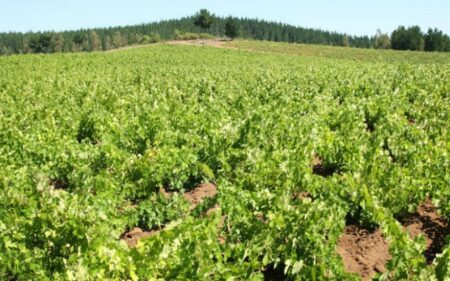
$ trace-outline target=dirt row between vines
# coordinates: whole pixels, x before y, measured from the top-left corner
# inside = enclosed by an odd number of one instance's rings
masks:
[[[155,44],[148,44],[132,45],[110,50],[105,51],[106,53],[110,53],[127,50],[143,48],[155,45],[161,44],[174,45],[197,46],[206,46],[219,48],[236,49],[238,48],[232,47],[226,45],[227,40],[221,39],[199,39],[195,40],[177,40],[163,41],[159,43]]]
[[[346,271],[360,275],[363,280],[369,280],[377,273],[382,273],[386,270],[385,265],[391,258],[389,251],[389,245],[379,229],[371,230],[365,229],[357,225],[347,225],[344,231],[338,242],[337,253],[342,257],[344,265]],[[436,208],[432,204],[430,199],[420,205],[416,212],[408,215],[399,221],[412,238],[422,233],[426,242],[426,248],[424,255],[429,265],[433,261],[437,254],[441,252],[444,245],[446,237],[450,234],[450,226],[448,222],[438,215]],[[200,185],[193,189],[183,194],[184,198],[190,203],[190,210],[192,210],[201,203],[204,199],[213,197],[217,195],[217,187],[211,183]],[[137,227],[122,235],[122,239],[127,243],[129,247],[135,247],[140,239],[158,234],[163,229],[143,230]],[[161,190],[166,197],[171,196],[171,193]],[[225,238],[219,237],[219,241],[223,244]],[[207,214],[217,208],[215,205],[212,209],[208,210]]]
[[[221,48],[230,48],[232,47],[228,47],[224,44],[228,41],[221,39],[198,39],[196,40],[177,40],[167,41],[164,43],[171,45],[178,45],[199,46],[207,46]]]
[[[368,230],[356,225],[348,225],[345,229],[338,243],[337,252],[342,257],[346,271],[358,274],[362,277],[362,280],[370,280],[375,274],[384,272],[386,262],[392,258],[389,252],[389,246],[379,229],[375,230]],[[450,226],[448,222],[438,215],[436,208],[432,204],[430,199],[420,205],[416,212],[407,216],[399,221],[412,238],[422,233],[426,241],[426,249],[424,255],[430,265],[434,259],[442,250],[445,244],[445,239],[450,233]]]

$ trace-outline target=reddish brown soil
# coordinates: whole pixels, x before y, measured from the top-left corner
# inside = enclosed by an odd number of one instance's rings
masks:
[[[201,203],[204,198],[210,198],[214,197],[217,193],[217,188],[214,184],[210,183],[206,183],[200,185],[193,189],[185,193],[184,194],[185,199],[191,203],[190,209],[194,209],[197,205]]]
[[[237,49],[237,48],[225,45],[226,40],[220,39],[209,39],[187,40],[175,40],[163,42],[161,44],[178,45],[200,46],[208,46],[222,48],[233,49]],[[149,47],[151,45],[158,45],[156,44],[145,44],[141,45],[135,45],[123,47],[122,48],[112,49],[105,52],[109,52],[108,53],[132,49]]]
[[[218,244],[224,245],[226,241],[226,240],[223,236],[219,236],[217,239],[217,241],[220,243]]]
[[[264,214],[262,212],[258,212],[257,214],[256,212],[256,216],[255,214],[257,220],[261,221],[262,223],[267,224],[267,220],[265,218]]]
[[[322,165],[322,161],[318,155],[314,155],[312,159],[312,164],[313,166]]]
[[[140,228],[136,227],[134,228],[128,232],[124,233],[121,237],[127,243],[129,247],[136,247],[139,239],[152,236],[158,233],[161,230],[156,230],[144,231]]]
[[[437,254],[441,252],[444,245],[446,237],[450,234],[450,225],[446,220],[439,216],[436,209],[429,199],[418,207],[417,212],[409,215],[402,219],[401,222],[412,238],[422,233],[426,241],[426,248],[424,255],[429,265],[433,261]]]
[[[298,192],[293,192],[292,195],[292,199],[297,200],[295,199],[302,200],[309,199],[313,200],[314,199],[310,193],[305,191],[302,191]]]
[[[345,269],[349,272],[359,274],[363,280],[370,280],[376,272],[385,272],[385,264],[391,257],[388,250],[389,250],[388,244],[383,237],[379,230],[371,231],[368,230],[356,225],[349,225],[346,228],[338,243],[337,253],[342,257]]]
[[[217,186],[211,183],[206,183],[201,185],[200,185],[189,192],[185,193],[184,196],[191,204],[190,210],[194,209],[197,205],[201,203],[204,198],[210,198],[216,196],[217,192]],[[206,212],[206,216],[209,216],[216,210],[221,207],[217,204]],[[223,215],[220,220],[217,226],[218,229],[222,229],[225,224],[225,216]],[[220,235],[217,239],[221,245],[225,244],[225,237],[221,236]]]
[[[160,193],[166,198],[170,198],[172,195],[172,193],[161,187],[159,191],[159,193]]]
[[[179,40],[167,41],[166,43],[170,45],[182,45],[199,46],[203,46],[220,47],[218,48],[224,47],[225,40],[219,39],[198,39],[196,40]]]

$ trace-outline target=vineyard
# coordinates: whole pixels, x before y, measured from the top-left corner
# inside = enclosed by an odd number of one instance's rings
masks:
[[[350,48],[335,46],[331,46],[304,44],[295,44],[279,42],[259,42],[246,40],[227,41],[223,44],[230,48],[255,51],[260,52],[312,57],[316,57],[342,59],[358,61],[396,63],[421,64],[446,64],[450,63],[450,56],[445,53],[427,53],[411,51],[401,51],[368,49]]]
[[[425,54],[364,50],[342,52],[342,48],[322,47],[304,56],[297,45],[244,41],[225,44],[234,49],[160,44],[108,53],[31,55],[0,57],[0,280],[371,280],[450,280],[450,57],[446,54]]]

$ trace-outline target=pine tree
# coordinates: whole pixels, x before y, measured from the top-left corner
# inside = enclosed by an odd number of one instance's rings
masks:
[[[213,23],[214,21],[214,14],[212,14],[206,9],[201,9],[194,17],[194,25],[200,27],[202,33],[203,32],[209,29]]]
[[[52,38],[53,50],[55,52],[62,52],[63,50],[64,42],[64,38],[62,34],[60,33],[55,33]]]
[[[124,41],[122,35],[120,31],[116,31],[113,35],[112,40],[112,44],[114,48],[119,48],[124,46]]]
[[[161,40],[160,36],[158,32],[151,32],[150,34],[149,41],[147,42],[152,43],[157,43],[161,41]]]
[[[412,50],[423,51],[425,43],[424,38],[419,26],[414,26],[407,29],[403,26],[399,26],[397,29],[392,32],[391,37],[391,44],[393,49],[400,50]]]
[[[77,33],[73,38],[71,47],[71,51],[74,52],[79,52],[83,50],[84,40],[85,40],[84,36],[80,33]]]
[[[391,46],[391,42],[389,37],[390,36],[386,34],[381,32],[381,30],[377,30],[377,33],[374,38],[374,48],[377,49],[389,49]]]
[[[138,33],[135,33],[130,36],[130,42],[128,43],[133,44],[137,44],[142,43],[143,38],[142,34]]]
[[[92,30],[89,35],[90,47],[90,51],[98,51],[102,50],[102,45],[100,40],[96,32]]]
[[[226,22],[225,27],[225,35],[230,38],[233,39],[237,37],[238,35],[238,28],[236,23],[232,17],[229,17]]]
[[[209,28],[210,32],[220,36],[225,36],[227,19],[218,17],[212,22],[213,16],[206,10],[207,17],[188,17],[175,20],[168,20],[146,24],[123,27],[99,28],[95,29],[100,41],[99,49],[109,49],[115,47],[119,47],[130,44],[149,42],[151,32],[157,32],[162,40],[170,40],[176,38],[175,29],[181,30],[178,34],[192,33]],[[298,27],[255,19],[241,18],[232,18],[238,28],[239,36],[246,39],[267,40],[316,44],[325,44],[338,46],[347,45],[343,34],[314,29]],[[392,49],[400,49],[425,50],[450,51],[450,40],[447,35],[435,30],[423,35],[419,28],[406,28],[402,27],[392,33],[391,38],[384,36],[375,36],[370,38],[366,36],[347,36],[348,42],[352,47],[367,48],[386,48],[390,39]],[[9,33],[0,33],[0,46],[4,46],[3,50],[16,54],[34,52],[47,52],[60,51],[59,45],[55,43],[56,37],[49,49],[45,47],[45,38],[39,43],[39,37],[44,34],[54,37],[54,33],[28,32],[30,33],[7,32]],[[90,51],[97,48],[92,46],[91,30],[62,31],[63,40],[62,51]],[[202,27],[193,23],[199,24],[204,21],[199,19],[209,18],[210,25]],[[136,34],[142,34],[142,38],[133,35]],[[203,14],[199,12],[197,16]]]
[[[52,36],[49,34],[39,34],[41,35],[36,35],[31,38],[29,42],[29,46],[30,50],[34,53],[50,53],[53,51]]]
[[[26,54],[31,52],[30,48],[29,47],[29,40],[28,38],[24,36],[24,37],[21,43],[20,49],[20,53]]]
[[[104,45],[104,50],[109,50],[113,48],[111,38],[110,36],[106,36],[105,38]]]
[[[342,44],[340,44],[344,47],[348,47],[350,46],[349,37],[346,35],[345,34],[342,38]]]
[[[81,51],[87,52],[92,50],[91,49],[89,38],[89,35],[86,33],[84,34],[83,35],[83,40],[81,46]]]
[[[0,55],[10,55],[12,54],[11,50],[8,47],[4,46],[0,46]]]
[[[441,31],[437,29],[432,29],[430,28],[427,33],[424,37],[425,45],[424,49],[426,50],[424,51],[448,51],[450,48],[450,38]]]

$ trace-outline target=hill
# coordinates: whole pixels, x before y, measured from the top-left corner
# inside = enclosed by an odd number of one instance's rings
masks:
[[[42,39],[45,47],[39,52],[58,52],[107,50],[135,44],[147,43],[156,32],[161,40],[174,40],[175,30],[186,32],[200,32],[199,28],[193,24],[193,17],[186,17],[181,19],[167,20],[145,24],[104,28],[97,28],[73,31],[55,32],[18,33],[14,32],[0,33],[0,54],[15,54],[32,52],[29,42],[33,40],[38,41]],[[368,36],[352,36],[340,33],[308,28],[298,27],[286,24],[255,19],[241,18],[234,18],[239,28],[239,33],[242,38],[251,39],[333,45],[342,45],[344,38],[348,39],[350,46],[367,48],[371,46],[373,40]],[[217,17],[208,31],[215,36],[223,37],[227,18]]]
[[[232,40],[234,41],[219,39],[199,39],[195,40],[176,40],[164,42],[171,45],[181,45],[209,47],[215,47],[269,54],[278,54],[295,56],[350,60],[356,61],[367,62],[394,63],[407,64],[450,64],[450,54],[441,52],[429,52],[409,51],[351,48],[335,46],[327,46],[308,44],[287,43],[281,42],[260,41],[252,40]],[[134,46],[137,47],[145,47],[143,46]]]
[[[348,59],[358,61],[396,63],[429,64],[427,63],[450,64],[450,53],[438,52],[401,51],[397,50],[381,50],[371,49],[351,48],[335,46],[326,46],[307,44],[290,44],[282,42],[254,41],[255,40],[238,40],[226,42],[224,45],[230,48],[268,53],[286,54],[290,55],[340,59]]]

